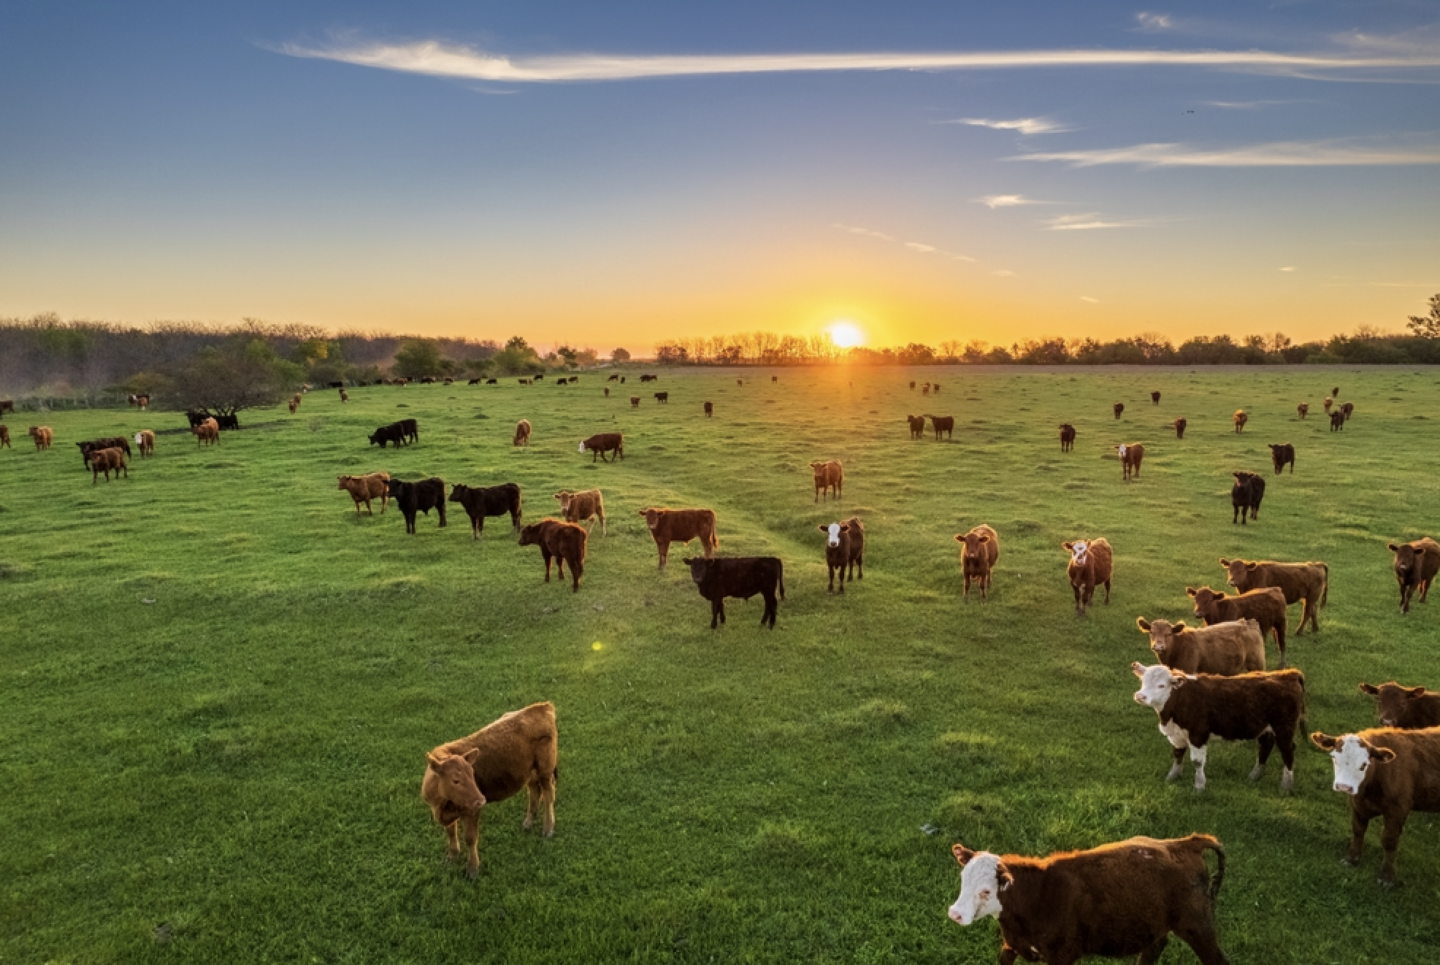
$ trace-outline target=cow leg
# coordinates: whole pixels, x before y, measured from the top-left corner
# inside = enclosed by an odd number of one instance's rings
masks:
[[[1171,731],[1161,727],[1162,732],[1172,744],[1172,765],[1166,776],[1167,782],[1174,782],[1181,777],[1184,757],[1188,743],[1184,735],[1177,730]]]
[[[768,618],[769,628],[774,629],[778,611],[778,607],[773,587],[765,591],[763,595],[765,606],[764,612],[762,615],[761,625],[764,626]],[[842,583],[842,593],[843,591],[843,581]]]
[[[1276,738],[1273,730],[1267,730],[1259,735],[1257,739],[1257,760],[1248,777],[1250,781],[1258,781],[1263,775],[1268,758],[1276,743]]]
[[[1220,948],[1216,937],[1212,911],[1207,914],[1207,919],[1202,926],[1176,929],[1176,933],[1189,945],[1203,965],[1229,965],[1229,959]]]
[[[1428,596],[1428,590],[1431,580],[1423,580],[1420,584],[1420,598],[1418,602],[1425,603]]]
[[[1105,603],[1107,606],[1110,604],[1111,582],[1108,578],[1104,584],[1106,590]]]
[[[668,541],[659,541],[657,544],[659,560],[659,567],[661,570],[665,569],[668,558]]]
[[[1377,881],[1384,887],[1393,887],[1395,883],[1395,864],[1398,845],[1408,814],[1404,811],[1385,815],[1381,839],[1383,854],[1382,864]]]
[[[972,577],[967,572],[964,576],[964,587],[962,597],[964,601],[968,602],[968,594]]]
[[[1347,865],[1355,866],[1359,864],[1363,851],[1364,839],[1372,816],[1368,814],[1362,814],[1352,805],[1352,841],[1342,860]]]
[[[1077,615],[1083,615],[1084,611],[1082,603],[1082,596],[1081,587],[1077,584],[1072,583],[1072,590],[1075,601],[1075,610]]]
[[[1168,934],[1162,936],[1154,943],[1139,954],[1135,961],[1137,965],[1153,965],[1160,957],[1168,943],[1169,939]]]
[[[479,829],[479,808],[465,812],[461,820],[464,822],[465,841],[468,855],[467,860],[466,877],[473,879],[478,877],[479,869],[478,847]]]
[[[1280,621],[1273,626],[1272,630],[1276,643],[1280,658],[1280,668],[1283,669],[1287,666],[1286,659],[1286,625],[1285,614],[1282,612]]]
[[[583,561],[578,557],[571,561],[572,592],[578,592],[579,584],[583,575],[584,567]]]
[[[1288,791],[1293,787],[1294,773],[1295,741],[1293,730],[1289,734],[1278,734],[1276,738],[1284,766],[1280,786],[1281,791]]]
[[[544,797],[541,782],[538,772],[527,785],[528,801],[526,814],[522,826],[522,830],[528,830],[532,827],[535,814]]]
[[[1401,602],[1401,607],[1402,613],[1408,614],[1410,606],[1410,599],[1413,588],[1409,585],[1402,583],[1400,588]]]
[[[827,570],[829,574],[827,588],[827,593],[833,594],[834,590],[834,577],[835,567],[827,561]],[[843,572],[842,574],[842,591],[843,589]]]
[[[853,564],[858,567],[858,574],[857,579],[863,580],[863,555],[856,558]]]
[[[711,630],[717,629],[718,623],[723,617],[723,604],[722,599],[711,599],[712,609],[712,617]]]
[[[442,501],[436,505],[437,507],[439,519],[439,524],[438,528],[447,528],[447,516],[442,494]]]
[[[544,550],[542,553],[545,564],[545,582],[550,582],[550,578],[552,557],[548,550]]]
[[[1189,748],[1191,759],[1195,766],[1194,788],[1196,792],[1204,792],[1206,785],[1206,779],[1204,771],[1205,765],[1208,755],[1208,746],[1204,744],[1198,746],[1191,744]]]
[[[445,830],[447,837],[447,847],[446,862],[453,862],[458,858],[460,849],[459,846],[459,822],[458,819],[445,826]]]

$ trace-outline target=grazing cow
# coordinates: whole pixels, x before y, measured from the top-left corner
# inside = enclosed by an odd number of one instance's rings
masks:
[[[1329,413],[1330,425],[1330,431],[1334,432],[1343,430],[1345,419],[1344,415],[1342,411],[1337,410]]]
[[[1071,554],[1067,567],[1067,576],[1075,596],[1076,613],[1084,616],[1093,597],[1096,587],[1103,584],[1106,590],[1105,604],[1109,606],[1113,571],[1112,549],[1105,538],[1089,539],[1062,543],[1062,547]]]
[[[848,579],[853,581],[857,564],[860,570],[860,578],[863,579],[864,527],[858,516],[842,523],[820,524],[817,529],[827,534],[826,557],[829,576],[828,592],[834,592],[835,574],[838,569],[840,575],[840,592],[844,594],[844,586]]]
[[[699,538],[703,556],[709,560],[719,545],[717,530],[716,515],[711,509],[661,509],[652,507],[640,510],[638,514],[646,519],[647,526],[658,549],[659,568],[663,570],[667,566],[669,545],[673,542],[687,543]]]
[[[141,458],[153,456],[156,436],[153,430],[140,430],[136,435],[135,439]]]
[[[602,433],[591,436],[580,443],[578,451],[582,453],[586,451],[592,451],[592,465],[597,456],[603,461],[613,461],[624,458],[623,433]],[[604,454],[611,451],[615,452],[610,460],[606,460]]]
[[[349,397],[347,392],[342,388],[339,393],[339,398],[342,403],[347,403]]]
[[[1138,963],[1155,963],[1174,932],[1190,947],[1203,965],[1229,965],[1216,936],[1215,901],[1225,875],[1225,853],[1219,841],[1210,835],[1194,834],[1178,839],[1136,837],[1084,851],[1063,852],[1040,858],[972,851],[957,842],[951,851],[963,869],[960,895],[948,911],[949,917],[963,927],[989,915],[998,918],[1002,943],[999,962],[1010,965],[1019,957],[1029,961],[1071,965],[1086,956],[1135,957]],[[1216,871],[1211,877],[1204,858],[1205,851],[1216,852]]]
[[[521,419],[516,424],[512,446],[528,446],[532,430],[529,421],[525,419]]]
[[[1173,423],[1177,439],[1183,439],[1187,424],[1187,420],[1183,417],[1175,419]]]
[[[1076,431],[1073,425],[1067,423],[1059,425],[1059,435],[1062,452],[1067,452],[1073,450],[1074,443],[1076,436]]]
[[[379,444],[383,450],[388,442],[393,442],[397,449],[406,443],[406,435],[402,426],[399,422],[380,427],[373,433],[368,436],[369,444]]]
[[[1135,623],[1141,631],[1149,634],[1151,650],[1159,661],[1177,672],[1188,674],[1201,673],[1228,676],[1266,669],[1264,642],[1258,623],[1252,620],[1195,628],[1187,627],[1183,621],[1172,624],[1164,620],[1149,622],[1139,616]]]
[[[1124,409],[1124,404],[1121,402],[1115,402],[1113,405],[1114,419],[1119,420],[1122,416]]]
[[[489,385],[498,385],[498,379],[494,378],[487,378],[484,384]]]
[[[1279,789],[1287,791],[1293,786],[1296,734],[1305,719],[1305,685],[1303,673],[1295,669],[1248,673],[1235,676],[1177,674],[1164,665],[1146,667],[1134,662],[1131,669],[1142,682],[1134,697],[1136,702],[1156,709],[1161,730],[1173,747],[1173,763],[1166,780],[1179,779],[1187,746],[1195,768],[1194,787],[1197,792],[1206,789],[1205,766],[1210,736],[1228,740],[1257,740],[1257,761],[1248,778],[1253,782],[1261,777],[1272,749],[1278,745],[1284,766]]]
[[[913,391],[916,386],[916,382],[912,380],[909,383],[909,389]]]
[[[432,508],[438,510],[439,528],[445,528],[447,524],[445,503],[446,493],[443,480],[438,477],[431,478],[412,482],[390,479],[386,481],[389,497],[396,502],[405,519],[407,534],[416,534],[416,514],[423,511],[427,516]]]
[[[569,385],[569,380],[564,377],[560,377],[555,380],[555,384],[559,386]]]
[[[118,479],[122,471],[128,480],[128,469],[125,452],[118,448],[104,448],[91,451],[89,458],[89,463],[93,473],[92,486],[98,481],[98,476],[103,471],[110,482],[110,470],[114,470]]]
[[[660,404],[668,404],[668,392],[654,392],[654,397]]]
[[[1137,481],[1145,453],[1144,445],[1137,443],[1117,445],[1117,451],[1122,464],[1123,480],[1127,481],[1133,476]]]
[[[588,535],[584,527],[568,522],[547,518],[537,523],[526,525],[520,529],[519,546],[539,545],[545,564],[545,582],[550,582],[551,561],[555,561],[559,581],[563,583],[565,565],[568,561],[571,568],[572,592],[578,592],[579,584],[584,572]]]
[[[363,502],[367,511],[373,517],[372,499],[379,498],[382,502],[382,515],[387,508],[390,494],[387,483],[390,477],[387,472],[382,471],[363,475],[337,475],[337,489],[348,491],[353,500],[357,517],[360,513],[360,507]]]
[[[5,400],[0,400],[0,414],[7,412],[15,412],[13,399],[7,399]]]
[[[713,404],[710,400],[703,403],[703,412],[706,417],[713,417]]]
[[[418,424],[416,419],[412,418],[406,418],[400,420],[396,423],[401,429],[406,440],[410,442],[418,442]]]
[[[1295,456],[1294,445],[1286,443],[1287,444],[1269,444],[1272,456],[1272,463],[1277,475],[1281,473],[1284,467],[1288,463],[1292,475],[1294,470]]]
[[[640,380],[642,383],[649,382],[657,380],[658,376],[651,374],[640,374]]]
[[[630,399],[631,406],[638,409],[641,399],[637,396],[632,396]]]
[[[972,580],[977,581],[982,600],[988,599],[988,591],[991,581],[991,572],[998,558],[998,536],[993,528],[981,523],[965,534],[956,534],[953,539],[963,544],[961,560],[964,582],[963,597],[968,603],[968,594]]]
[[[1248,416],[1244,410],[1237,410],[1233,416],[1234,429],[1237,434],[1242,432],[1248,420]]]
[[[922,396],[929,396],[931,389],[930,383],[925,383],[922,389]]]
[[[454,485],[448,501],[462,504],[470,519],[472,527],[472,539],[478,539],[483,532],[484,521],[487,516],[502,516],[508,513],[512,520],[512,530],[518,531],[523,513],[521,489],[514,483],[505,483],[492,487],[470,487],[463,484]]]
[[[924,433],[926,417],[924,415],[916,416],[907,414],[907,421],[909,425],[910,433],[912,440],[922,438]]]
[[[1245,620],[1255,620],[1263,638],[1273,633],[1279,654],[1281,668],[1286,667],[1287,606],[1284,593],[1281,589],[1273,587],[1262,588],[1240,593],[1234,596],[1205,587],[1198,588],[1186,587],[1186,593],[1194,601],[1194,614],[1202,619],[1206,626]]]
[[[778,376],[773,376],[772,374],[771,380],[772,384],[777,384],[778,382]]]
[[[1323,401],[1323,406],[1326,412],[1329,414],[1334,403],[1333,397],[1326,396]]]
[[[1297,405],[1297,411],[1299,419],[1303,420],[1307,417],[1309,409],[1308,403],[1303,403],[1303,402]]]
[[[618,381],[619,377],[618,372],[613,374],[609,375],[606,381],[611,382]]]
[[[747,600],[759,593],[763,598],[765,606],[761,621],[762,626],[768,625],[773,631],[778,614],[777,591],[779,600],[785,600],[782,561],[775,557],[706,558],[684,558],[684,562],[690,567],[691,575],[702,597],[711,602],[712,614],[711,630],[717,629],[717,624],[726,622],[724,603],[725,597],[735,597]]]
[[[1161,398],[1161,391],[1153,391],[1149,394],[1151,395],[1152,403],[1156,405],[1160,404]]]
[[[1221,558],[1219,562],[1227,571],[1227,582],[1242,593],[1266,587],[1277,587],[1283,592],[1287,605],[1303,600],[1302,616],[1296,631],[1297,636],[1302,634],[1307,619],[1313,631],[1318,632],[1317,610],[1328,603],[1328,565],[1323,562],[1287,563],[1264,561],[1229,560]]]
[[[942,431],[949,438],[953,438],[954,416],[941,416],[927,415],[931,421],[935,436],[935,441],[940,441]]]
[[[532,384],[532,380],[525,378],[517,378],[517,383],[521,385],[528,385]]]
[[[8,426],[0,423],[0,447],[7,448],[13,448],[10,441],[10,436]]]
[[[575,492],[563,490],[552,495],[559,501],[563,519],[572,523],[594,520],[597,516],[602,526],[602,534],[608,535],[604,511],[603,497],[599,488]],[[586,530],[593,529],[593,522]]]
[[[1419,589],[1419,602],[1426,602],[1429,586],[1440,568],[1440,544],[1428,536],[1417,540],[1400,544],[1391,543],[1386,545],[1394,555],[1394,570],[1399,586],[1402,613],[1408,613],[1413,594]]]
[[[1252,472],[1238,471],[1232,474],[1235,479],[1232,489],[1232,525],[1237,522],[1247,526],[1247,518],[1253,520],[1258,518],[1258,510],[1263,499],[1265,488],[1265,481],[1263,477]]]
[[[460,854],[458,827],[463,821],[467,854],[466,876],[474,879],[478,874],[479,811],[484,805],[506,799],[524,788],[528,791],[528,804],[522,829],[530,829],[538,812],[543,812],[542,832],[545,837],[554,836],[554,808],[558,770],[558,737],[553,703],[543,701],[506,714],[472,735],[440,745],[426,755],[427,765],[420,794],[431,809],[434,820],[447,830],[447,860],[454,862]]]
[[[47,426],[33,426],[27,428],[27,433],[34,441],[37,450],[47,450],[51,448],[53,441],[53,430]]]
[[[1424,686],[1404,687],[1393,681],[1376,686],[1363,682],[1358,685],[1361,691],[1376,698],[1378,719],[1382,727],[1406,729],[1410,730],[1440,727],[1440,693],[1430,692]]]
[[[211,418],[191,428],[197,439],[197,448],[202,444],[219,445],[219,427],[217,421]]]
[[[822,492],[826,493],[827,497],[840,498],[843,486],[843,465],[838,459],[821,462],[813,462],[809,464],[812,469],[815,492],[814,502],[818,502],[819,497]]]
[[[1341,410],[1344,420],[1348,422],[1353,414],[1354,406],[1352,402],[1347,402],[1342,405]]]
[[[1381,841],[1383,857],[1377,881],[1386,888],[1395,884],[1395,861],[1400,837],[1411,811],[1440,812],[1440,727],[1417,730],[1379,728],[1333,737],[1317,731],[1310,736],[1317,747],[1330,753],[1334,771],[1333,790],[1350,796],[1352,840],[1343,860],[1351,866],[1359,864],[1369,823],[1378,816],[1384,819]]]

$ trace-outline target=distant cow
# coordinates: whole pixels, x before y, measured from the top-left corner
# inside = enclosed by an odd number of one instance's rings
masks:
[[[423,511],[427,516],[432,508],[437,510],[439,521],[438,528],[445,528],[447,524],[445,503],[446,499],[445,483],[438,476],[411,482],[392,479],[387,480],[388,496],[396,502],[405,519],[407,534],[416,534],[416,514]]]
[[[597,456],[603,461],[613,461],[624,458],[623,433],[600,433],[583,440],[579,445],[578,452],[592,451],[592,465]],[[614,451],[614,455],[609,460],[605,460],[605,453]]]
[[[933,393],[937,394],[941,391],[941,386],[937,383],[934,383],[931,387]]]
[[[1152,391],[1150,394],[1153,404],[1158,405],[1161,400],[1161,391]]]
[[[814,502],[817,502],[822,492],[826,493],[827,497],[840,498],[843,487],[843,467],[841,462],[836,459],[822,462],[813,462],[809,464],[812,469],[815,492]]]
[[[654,392],[654,398],[660,403],[664,404],[668,403],[668,392]]]
[[[51,448],[53,440],[53,430],[47,426],[33,426],[27,428],[27,433],[34,441],[37,450],[47,450]]]
[[[1237,410],[1233,416],[1234,429],[1237,434],[1242,432],[1248,420],[1248,414],[1243,410]]]
[[[1113,410],[1115,419],[1119,420],[1122,416],[1125,407],[1122,402],[1115,402],[1113,405]]]
[[[418,442],[418,424],[416,419],[412,418],[406,418],[397,421],[394,425],[399,426],[405,438],[408,442]]]
[[[516,425],[513,440],[513,446],[528,446],[529,441],[531,434],[531,425],[527,419],[520,419]]]
[[[0,424],[0,447],[7,448],[13,448],[10,441],[10,436],[8,426]]]
[[[956,534],[953,539],[962,544],[962,574],[964,579],[963,598],[968,601],[968,594],[972,580],[977,582],[982,600],[988,599],[988,592],[991,582],[991,572],[998,558],[998,536],[993,528],[981,523],[965,534]]]
[[[98,477],[101,472],[105,473],[108,482],[110,478],[110,471],[114,469],[117,479],[122,472],[128,480],[128,469],[125,452],[119,448],[104,448],[91,451],[89,458],[89,464],[92,471],[92,486],[98,481]]]
[[[1268,587],[1278,587],[1284,594],[1287,605],[1304,600],[1302,615],[1295,635],[1301,635],[1308,619],[1313,631],[1318,632],[1317,609],[1328,602],[1328,565],[1323,562],[1288,563],[1267,561],[1228,560],[1222,557],[1219,562],[1227,571],[1228,584],[1243,592]]]
[[[782,561],[775,557],[736,557],[738,558],[684,559],[702,597],[710,601],[712,610],[712,630],[725,621],[724,599],[729,596],[748,600],[758,594],[762,596],[765,604],[760,625],[768,625],[773,630],[778,614],[777,591],[779,600],[785,600]]]
[[[1344,420],[1348,422],[1353,414],[1354,406],[1352,402],[1347,402],[1342,405],[1341,410]]]
[[[494,378],[487,378],[484,384],[489,385],[498,385],[498,379]]]
[[[928,382],[923,385],[922,390],[922,395],[927,396],[930,394],[931,386]]]
[[[926,419],[924,415],[917,416],[907,414],[907,421],[909,425],[911,439],[922,439],[924,432]]]
[[[672,542],[686,543],[699,538],[703,556],[708,560],[719,546],[716,515],[712,509],[663,509],[650,507],[639,511],[639,515],[646,519],[647,526],[658,549],[659,568],[664,569],[668,560],[668,550]]]
[[[1338,396],[1339,392],[1339,387],[1333,387],[1331,394],[1333,396]]]
[[[512,520],[512,530],[518,531],[523,513],[521,489],[517,484],[510,482],[491,487],[470,487],[463,484],[455,484],[448,501],[461,504],[469,517],[472,527],[472,539],[478,539],[483,532],[485,518],[491,516],[502,516],[508,513]]]
[[[1173,425],[1177,439],[1183,439],[1185,431],[1187,427],[1187,422],[1186,418],[1182,417],[1174,420]]]
[[[1089,540],[1067,541],[1061,545],[1071,556],[1067,566],[1067,576],[1073,590],[1077,615],[1084,615],[1098,586],[1103,584],[1106,590],[1105,605],[1110,603],[1113,562],[1111,547],[1107,540],[1102,537]]]
[[[293,415],[296,413],[299,403],[293,400],[288,403],[288,409],[291,415]]]
[[[1350,796],[1352,841],[1343,859],[1349,865],[1359,864],[1369,823],[1378,815],[1384,822],[1381,838],[1383,856],[1378,881],[1383,887],[1395,884],[1395,861],[1401,834],[1411,811],[1440,812],[1440,729],[1408,730],[1381,728],[1333,737],[1317,731],[1310,736],[1315,745],[1331,754],[1334,776],[1333,789]]]
[[[940,441],[942,432],[949,438],[953,438],[954,416],[939,416],[929,415],[934,432],[936,441]]]
[[[1017,959],[1068,965],[1086,956],[1132,957],[1141,963],[1155,962],[1173,932],[1189,945],[1202,965],[1229,965],[1216,936],[1215,900],[1225,876],[1225,853],[1219,841],[1210,835],[1193,834],[1183,839],[1136,837],[1085,851],[1071,851],[1040,858],[972,851],[957,842],[951,851],[963,870],[960,895],[948,911],[949,917],[963,927],[989,915],[998,918],[1002,943],[999,962],[1009,965]],[[1203,853],[1214,850],[1218,862],[1213,878],[1208,871]]]
[[[1402,613],[1408,613],[1414,592],[1419,589],[1419,602],[1424,603],[1428,595],[1428,590],[1434,577],[1440,570],[1440,544],[1428,536],[1417,540],[1401,544],[1389,543],[1388,548],[1394,555],[1394,570],[1399,586]]]
[[[1274,587],[1256,589],[1233,596],[1207,587],[1194,588],[1186,587],[1186,593],[1194,601],[1194,614],[1202,618],[1206,626],[1244,620],[1255,620],[1262,637],[1274,635],[1280,658],[1280,667],[1286,667],[1286,644],[1287,612],[1284,591]]]
[[[5,400],[0,400],[0,414],[7,412],[15,412],[13,399],[7,399]]]
[[[1287,444],[1269,444],[1272,456],[1272,463],[1277,475],[1281,473],[1285,465],[1289,463],[1291,475],[1294,471],[1295,455],[1294,445],[1286,443]]]
[[[389,490],[387,484],[390,475],[384,471],[361,475],[337,475],[337,489],[348,491],[353,499],[357,517],[360,512],[360,507],[363,502],[368,513],[374,516],[370,500],[378,498],[382,501],[382,515],[389,502]]]
[[[398,422],[385,426],[381,426],[373,433],[368,436],[369,444],[379,444],[383,450],[387,443],[394,443],[397,449],[406,443],[406,435],[402,426]]]
[[[197,447],[203,444],[219,444],[219,427],[216,419],[210,418],[200,424],[193,427],[191,431],[197,437]]]
[[[565,563],[569,563],[571,568],[572,592],[578,592],[579,584],[584,572],[584,565],[587,549],[587,534],[584,528],[573,523],[547,518],[537,523],[525,525],[520,531],[519,546],[536,545],[540,547],[545,564],[545,582],[550,582],[551,561],[555,560],[558,579],[563,583]]]
[[[129,442],[129,438],[123,437],[109,437],[83,442],[76,443],[82,457],[82,464],[88,466],[90,462],[90,454],[95,451],[108,448],[118,448],[123,450],[127,456],[133,455]]]
[[[1298,416],[1302,421],[1307,417],[1309,409],[1308,403],[1301,403],[1297,405]]]
[[[909,383],[909,389],[913,391],[916,386],[916,382],[912,380]]]
[[[606,381],[611,382],[618,381],[619,377],[618,372],[613,374],[609,375]]]
[[[563,490],[553,495],[559,502],[563,519],[569,522],[576,523],[598,518],[602,526],[602,534],[607,534],[604,510],[603,497],[599,488],[575,492]]]
[[[1326,412],[1330,413],[1335,400],[1331,397],[1327,396],[1324,399],[1322,404]]]
[[[1165,620],[1146,621],[1144,617],[1137,617],[1136,626],[1149,635],[1151,650],[1160,662],[1175,671],[1186,674],[1202,673],[1220,675],[1232,675],[1266,669],[1264,642],[1258,623],[1252,620],[1218,624],[1206,627],[1190,628],[1182,621],[1172,624]]]
[[[610,394],[610,391],[608,386],[603,387],[603,391],[604,397],[608,398]]]
[[[641,400],[639,396],[631,396],[630,401],[632,407],[638,408]]]
[[[773,376],[772,374],[771,380],[772,384],[777,384],[778,382],[778,376]]]
[[[200,410],[192,410],[186,410],[185,415],[191,429],[203,423],[211,418],[207,412]]]
[[[1145,453],[1144,445],[1136,443],[1117,445],[1117,452],[1122,465],[1123,480],[1128,481],[1133,476],[1137,481]]]
[[[713,404],[710,400],[703,403],[703,412],[706,417],[713,417]]]
[[[1073,450],[1076,435],[1076,431],[1073,425],[1066,423],[1059,426],[1059,435],[1062,452],[1067,452]]]
[[[1252,472],[1238,471],[1232,474],[1235,479],[1232,489],[1232,524],[1236,523],[1247,524],[1247,513],[1250,520],[1258,519],[1258,510],[1263,499],[1265,488],[1265,481],[1263,477]]]
[[[654,381],[658,380],[658,376],[651,374],[641,374],[640,379],[641,383]]]
[[[447,860],[454,862],[460,854],[458,827],[463,823],[467,853],[467,877],[476,878],[479,868],[478,845],[480,808],[506,799],[524,788],[528,791],[528,804],[522,828],[529,830],[538,814],[542,815],[542,832],[545,837],[553,837],[555,821],[554,810],[558,772],[558,737],[553,704],[543,701],[506,714],[472,735],[438,746],[426,755],[427,765],[420,794],[431,809],[433,819],[447,831]]]
[[[344,389],[344,381],[331,381],[327,383],[327,387],[334,389]],[[433,382],[433,379],[428,380]]]
[[[1344,415],[1342,411],[1337,410],[1329,413],[1330,425],[1330,431],[1334,432],[1343,430],[1345,419]]]
[[[467,385],[478,385],[482,384],[482,379],[475,377],[477,378],[472,378],[467,381]]]
[[[1440,726],[1440,693],[1430,692],[1424,686],[1404,687],[1393,681],[1376,686],[1363,682],[1358,685],[1360,690],[1376,698],[1377,713],[1381,726],[1405,729],[1422,729]]]
[[[223,413],[215,415],[219,430],[239,430],[238,415],[233,413],[228,415]]]
[[[860,570],[860,578],[863,579],[864,527],[859,517],[853,517],[848,521],[819,525],[817,529],[827,534],[826,557],[829,580],[826,592],[834,592],[836,571],[840,574],[840,592],[844,593],[845,582],[855,579],[856,565]]]
[[[348,394],[345,389],[342,388],[339,392],[339,398],[342,403],[347,403],[349,398]]]
[[[153,456],[155,443],[155,433],[150,430],[142,430],[136,433],[135,439],[141,458]]]
[[[1296,733],[1305,718],[1305,680],[1300,671],[1294,669],[1229,676],[1177,674],[1164,665],[1145,667],[1137,662],[1131,668],[1142,684],[1133,699],[1156,710],[1162,731],[1173,746],[1173,763],[1166,780],[1178,779],[1187,747],[1195,767],[1194,790],[1203,791],[1206,786],[1205,768],[1209,738],[1257,741],[1257,761],[1249,776],[1253,782],[1261,777],[1272,749],[1278,745],[1284,766],[1279,789],[1287,791],[1293,786]]]

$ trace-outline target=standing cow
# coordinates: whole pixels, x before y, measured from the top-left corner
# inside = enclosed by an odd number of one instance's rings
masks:
[[[1076,431],[1073,425],[1067,423],[1059,425],[1059,435],[1062,452],[1068,452],[1072,450],[1076,436]]]
[[[1414,592],[1419,589],[1419,602],[1425,603],[1430,585],[1440,568],[1440,544],[1428,536],[1417,540],[1400,544],[1387,544],[1389,549],[1394,555],[1394,570],[1399,586],[1402,613],[1408,613]]]
[[[1144,445],[1137,443],[1117,445],[1118,456],[1122,464],[1123,480],[1127,481],[1133,476],[1137,481],[1145,453]]]
[[[965,534],[955,534],[954,539],[962,544],[962,573],[964,580],[963,599],[967,600],[972,579],[977,582],[983,602],[988,599],[988,592],[991,582],[991,574],[999,554],[998,535],[994,529],[981,523]]]
[[[1242,593],[1266,587],[1274,587],[1282,590],[1287,606],[1303,600],[1302,616],[1296,631],[1297,636],[1303,634],[1307,619],[1313,631],[1318,632],[1318,608],[1328,602],[1328,565],[1322,561],[1295,563],[1264,561],[1229,560],[1222,557],[1219,562],[1227,571],[1227,583]]]
[[[825,493],[827,497],[840,498],[843,486],[844,473],[842,464],[838,459],[821,462],[813,462],[809,464],[812,469],[815,492],[814,502],[818,502],[821,494]]]
[[[1243,525],[1248,525],[1247,519],[1254,520],[1258,518],[1258,513],[1265,491],[1265,479],[1258,474],[1245,471],[1238,471],[1231,474],[1236,478],[1232,488],[1232,524],[1238,522]]]
[[[782,561],[775,557],[706,558],[686,558],[682,561],[690,568],[692,579],[701,595],[711,603],[712,611],[711,630],[717,629],[717,623],[725,623],[724,598],[729,597],[749,599],[759,593],[765,602],[760,626],[768,625],[773,631],[778,614],[777,591],[779,600],[785,599]]]
[[[844,593],[847,579],[854,581],[857,563],[860,568],[860,578],[863,579],[864,530],[861,520],[858,516],[847,521],[819,525],[817,529],[827,534],[826,547],[826,558],[829,577],[827,592],[834,592],[836,571],[840,574],[840,593]]]
[[[461,504],[470,519],[472,527],[472,539],[478,539],[483,532],[485,517],[511,515],[513,532],[520,530],[520,520],[523,515],[521,490],[517,484],[510,482],[491,487],[472,487],[462,484],[453,485],[449,501]]]
[[[623,446],[624,442],[622,433],[601,433],[592,436],[580,442],[578,451],[582,453],[586,451],[592,452],[592,465],[598,455],[600,461],[607,461],[611,462],[624,459],[624,453]],[[606,451],[615,453],[608,461],[605,456]],[[632,403],[638,404],[638,399],[632,399]]]
[[[526,525],[520,530],[519,546],[536,545],[540,547],[545,565],[545,582],[550,582],[551,561],[555,561],[559,581],[563,583],[565,563],[571,563],[572,592],[578,592],[579,584],[583,575],[587,549],[587,530],[577,524],[547,518],[537,523]]]
[[[1290,467],[1290,473],[1294,473],[1295,451],[1293,444],[1269,444],[1272,457],[1272,462],[1276,475],[1280,474],[1287,463]]]
[[[517,422],[514,433],[512,445],[516,447],[524,446],[528,447],[532,431],[531,423],[526,419],[522,419]]]
[[[1187,427],[1187,420],[1183,416],[1174,420],[1173,424],[1176,434],[1177,439],[1183,440],[1185,431]]]
[[[446,493],[444,481],[437,476],[427,479],[410,482],[393,479],[386,480],[389,497],[395,502],[404,516],[407,534],[416,534],[416,514],[422,512],[428,516],[430,509],[437,509],[439,522],[438,529],[447,527],[446,510]]]
[[[668,550],[672,542],[678,542],[683,545],[695,539],[699,539],[703,556],[708,559],[713,557],[714,551],[719,546],[716,513],[710,509],[666,509],[650,507],[639,511],[639,515],[646,519],[647,526],[658,549],[659,568],[664,570],[668,561]]]
[[[1067,567],[1067,576],[1074,592],[1076,613],[1084,616],[1097,586],[1103,584],[1106,590],[1105,604],[1109,606],[1110,600],[1112,573],[1112,553],[1110,545],[1103,537],[1062,543],[1062,547],[1071,555]]]
[[[1242,432],[1248,420],[1248,414],[1243,410],[1237,410],[1233,416],[1234,429],[1237,434]]]

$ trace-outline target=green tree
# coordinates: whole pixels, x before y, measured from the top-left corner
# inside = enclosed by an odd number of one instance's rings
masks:
[[[393,376],[415,379],[442,374],[443,366],[439,346],[435,341],[427,339],[416,339],[406,342],[396,354],[392,369]]]
[[[632,354],[622,347],[612,350],[610,357],[612,361],[617,363],[629,361]]]
[[[545,368],[536,351],[528,345],[524,338],[516,336],[509,339],[503,349],[492,356],[490,360],[494,374],[502,376],[523,376],[543,373]]]
[[[1429,303],[1429,313],[1425,316],[1409,316],[1407,327],[1414,336],[1427,339],[1440,339],[1440,293],[1431,297]]]
[[[171,376],[170,401],[182,409],[203,411],[212,415],[232,415],[242,409],[278,404],[303,378],[304,370],[298,365],[281,358],[270,344],[259,338],[246,339],[241,336],[220,347],[209,346],[175,370]]]

